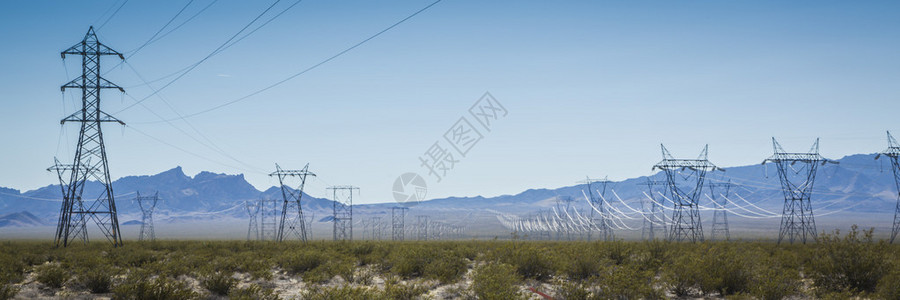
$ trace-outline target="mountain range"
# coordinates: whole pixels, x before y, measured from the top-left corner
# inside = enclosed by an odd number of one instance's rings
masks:
[[[263,198],[281,200],[281,190],[275,186],[261,192],[248,183],[241,174],[233,175],[202,172],[191,177],[185,174],[179,166],[155,175],[121,177],[113,183],[117,196],[121,223],[140,219],[140,210],[136,204],[123,199],[133,198],[133,191],[148,193],[157,190],[162,201],[154,215],[157,223],[187,223],[201,221],[230,220],[236,224],[246,224],[245,201]],[[842,222],[872,223],[876,227],[890,226],[897,198],[897,192],[888,161],[875,159],[875,154],[855,154],[838,159],[838,164],[819,165],[813,193],[813,207],[820,219],[828,220],[827,216]],[[426,200],[411,208],[409,215],[430,215],[433,220],[443,220],[448,223],[472,224],[471,219],[484,223],[484,232],[505,230],[496,219],[498,214],[520,216],[565,204],[557,199],[574,199],[569,205],[589,214],[585,184],[551,189],[530,189],[517,194],[492,197],[454,197]],[[717,189],[715,195],[729,198],[728,206],[733,224],[765,224],[777,226],[784,199],[775,166],[769,164],[731,167],[706,174],[707,182],[730,182],[736,185],[726,195],[722,189]],[[0,226],[23,226],[55,224],[60,206],[60,185],[49,185],[38,189],[23,192],[8,188],[0,188]],[[605,194],[600,183],[593,184],[597,194],[603,194],[613,212],[629,228],[639,227],[641,220],[633,218],[642,205],[649,205],[648,195],[653,195],[660,204],[668,203],[660,190],[648,192],[647,180],[665,181],[665,173],[658,172],[652,175],[608,183]],[[332,206],[332,200],[303,195],[304,212],[316,214],[316,221],[328,222]],[[387,222],[396,203],[387,203],[354,205],[354,216],[360,220],[380,215]],[[805,178],[805,170],[793,165],[786,172],[802,182]],[[715,206],[706,187],[699,204],[707,209]],[[683,170],[673,179],[691,181],[691,170]],[[98,191],[102,187],[95,182],[87,182],[85,192]],[[704,219],[712,215],[707,210]]]

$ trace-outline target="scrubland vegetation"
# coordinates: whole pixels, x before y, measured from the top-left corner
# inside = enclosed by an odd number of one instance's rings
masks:
[[[636,242],[446,241],[412,242],[367,241],[349,242],[314,241],[306,243],[166,241],[126,243],[124,247],[115,248],[100,242],[57,249],[45,242],[0,242],[0,299],[44,297],[60,298],[102,296],[118,299],[197,299],[216,298],[247,299],[429,299],[436,298],[491,299],[543,298],[537,292],[559,299],[649,299],[711,297],[750,299],[814,298],[841,299],[856,297],[874,299],[900,299],[900,246],[872,240],[871,232],[854,229],[845,234],[836,232],[820,236],[818,243],[806,245],[778,245],[768,242],[708,242],[704,243]]]

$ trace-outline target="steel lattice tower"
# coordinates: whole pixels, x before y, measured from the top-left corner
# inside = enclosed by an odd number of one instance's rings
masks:
[[[610,241],[615,239],[614,233],[611,226],[611,220],[609,219],[607,209],[604,203],[607,187],[610,182],[607,178],[600,180],[594,180],[587,176],[586,180],[581,182],[585,184],[588,190],[589,201],[593,207],[590,210],[590,228],[588,232],[588,240],[592,239],[593,232],[597,231],[601,240],[605,241]],[[601,188],[598,192],[594,187],[595,184],[599,185]]]
[[[416,227],[418,235],[418,239],[421,240],[428,240],[429,238],[428,234],[429,232],[428,225],[429,227],[429,217],[426,215],[419,215],[418,217],[417,215]]]
[[[382,237],[382,231],[384,226],[382,222],[382,218],[380,217],[372,217],[371,216],[370,221],[372,225],[372,230],[371,234],[373,240],[380,240]]]
[[[158,202],[158,191],[151,196],[141,196],[138,190],[134,201],[137,202],[142,212],[142,222],[139,237],[139,241],[143,241],[147,240],[151,241],[156,240],[152,215],[155,208]]]
[[[249,221],[247,237],[247,241],[254,240],[260,240],[260,232],[258,222],[261,201],[253,201],[249,200],[245,202],[245,207],[249,217]]]
[[[682,241],[688,239],[693,242],[703,241],[704,239],[699,210],[699,197],[702,193],[702,189],[706,173],[710,171],[723,170],[717,167],[708,160],[708,145],[704,147],[697,159],[674,159],[665,147],[661,145],[663,160],[652,168],[664,171],[669,192],[674,208],[669,240]],[[691,171],[685,175],[680,172]]]
[[[308,232],[302,209],[301,200],[307,176],[316,176],[316,174],[308,171],[309,163],[301,170],[284,170],[276,163],[276,171],[268,175],[275,176],[278,178],[283,197],[283,207],[281,213],[281,217],[276,235],[276,240],[280,242],[285,240],[286,230],[288,235],[292,232],[295,237],[304,242],[308,239]],[[289,177],[296,177],[300,183],[298,189],[293,189],[284,182]],[[297,212],[295,216],[294,211]]]
[[[838,164],[819,155],[819,141],[818,137],[808,153],[786,153],[774,137],[772,138],[774,154],[762,163],[775,163],[785,199],[778,242],[779,244],[787,236],[791,244],[798,238],[805,244],[808,238],[816,239],[817,235],[814,217],[811,204],[811,197],[818,166],[829,162]],[[795,167],[799,162],[800,168]]]
[[[272,199],[261,199],[259,200],[260,228],[259,240],[277,240],[277,236],[279,220],[278,219],[279,217],[277,203],[279,201]]]
[[[329,187],[333,192],[333,240],[352,240],[352,218],[353,220],[352,211],[352,196],[354,190],[359,191],[358,187],[347,185],[343,186],[335,186]]]
[[[711,198],[715,206],[712,228],[710,239],[713,240],[721,239],[723,235],[725,240],[730,240],[730,234],[727,216],[726,206],[728,201],[728,195],[733,184],[732,184],[730,180],[726,182],[712,183],[711,181],[708,185]],[[725,188],[720,201],[716,192],[716,188]]]
[[[667,237],[667,229],[663,209],[657,202],[653,186],[667,186],[668,185],[666,181],[653,181],[648,178],[646,182],[642,184],[647,186],[649,199],[645,199],[642,202],[643,221],[642,232],[642,239],[647,240],[654,240],[658,231],[661,231],[663,239]],[[646,200],[651,200],[649,205],[645,205]],[[647,211],[647,206],[649,206],[649,211]],[[658,226],[657,222],[661,223]]]
[[[116,247],[122,244],[113,190],[109,173],[108,163],[100,123],[114,122],[124,125],[123,122],[100,110],[100,89],[114,88],[124,92],[122,88],[101,77],[100,58],[105,55],[115,55],[124,60],[123,55],[99,42],[93,28],[91,26],[83,40],[60,54],[64,60],[67,55],[82,55],[82,75],[61,87],[62,92],[67,88],[77,88],[82,90],[82,109],[61,120],[61,124],[68,122],[80,122],[80,133],[69,180],[66,185],[55,241],[56,246],[67,246],[70,238],[80,237],[87,242],[87,232],[80,232],[84,228],[81,224],[88,218],[93,219],[110,242]],[[85,183],[89,180],[95,180],[104,187],[99,195],[83,195]]]
[[[409,208],[405,207],[392,207],[392,240],[397,241],[403,241],[404,239],[405,216]]]
[[[889,157],[892,167],[892,171],[895,183],[898,193],[898,199],[896,204],[891,236],[890,243],[893,243],[900,232],[900,160],[900,146],[890,133],[891,132],[887,132],[888,148],[876,156],[876,159],[883,155]]]
[[[69,186],[68,180],[70,180],[74,166],[70,164],[61,164],[58,159],[54,158],[54,165],[46,169],[49,171],[56,171],[60,183],[61,193],[64,197],[63,204],[61,207],[60,216],[63,216],[70,205],[75,207],[72,209],[79,211],[84,211],[83,203],[80,198],[70,201],[67,197],[68,186]],[[85,214],[74,214],[68,221],[68,226],[70,231],[69,240],[81,239],[83,243],[87,243],[88,237],[87,238],[86,219]],[[58,230],[63,227],[62,219],[61,217],[58,226]],[[85,168],[83,165],[81,168]],[[85,172],[83,170],[79,172]]]

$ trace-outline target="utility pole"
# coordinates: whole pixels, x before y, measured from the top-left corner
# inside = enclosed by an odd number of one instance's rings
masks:
[[[649,199],[643,199],[642,204],[642,212],[644,215],[642,230],[642,240],[654,240],[657,236],[657,232],[661,231],[662,237],[664,239],[668,238],[668,231],[666,227],[666,223],[663,208],[656,203],[660,202],[656,200],[654,186],[668,187],[668,183],[665,181],[656,181],[648,179],[642,184],[647,186]],[[647,205],[643,204],[649,200],[649,205]],[[645,210],[649,206],[649,211]]]
[[[119,227],[112,183],[109,173],[108,162],[100,123],[115,122],[125,126],[125,123],[100,110],[100,89],[115,88],[124,93],[125,90],[101,77],[100,62],[102,55],[115,55],[124,60],[124,55],[99,42],[93,28],[91,26],[82,41],[60,53],[63,59],[68,55],[82,55],[82,75],[60,87],[63,92],[68,88],[76,88],[82,90],[82,109],[61,120],[61,124],[68,122],[80,122],[80,133],[69,180],[65,182],[66,190],[63,194],[63,202],[54,243],[58,247],[68,245],[70,238],[80,238],[87,243],[87,233],[82,225],[88,217],[94,220],[108,240],[116,247],[122,245],[122,239]],[[103,187],[99,195],[83,195],[85,183],[89,180],[97,181]],[[91,204],[85,205],[85,201]]]
[[[703,241],[704,239],[699,210],[699,197],[702,193],[702,189],[706,173],[710,171],[725,170],[717,167],[708,160],[708,145],[704,147],[697,159],[674,159],[666,148],[661,144],[661,149],[663,160],[654,166],[653,170],[659,169],[665,172],[668,188],[674,207],[671,230],[669,239],[673,241],[683,241],[687,239],[693,242]]]
[[[611,226],[611,221],[606,207],[603,200],[605,198],[607,187],[610,182],[607,178],[598,180],[587,177],[586,180],[580,182],[587,186],[590,204],[593,206],[590,210],[590,227],[588,233],[588,240],[592,239],[593,231],[598,231],[599,236],[598,238],[604,241],[610,241],[615,239],[614,233]],[[595,185],[600,187],[599,191],[595,189]]]
[[[397,241],[403,241],[404,239],[405,215],[409,208],[405,207],[392,207],[392,240]]]
[[[712,202],[714,203],[715,207],[712,228],[710,240],[721,240],[723,236],[725,241],[730,240],[730,234],[726,208],[730,189],[733,185],[729,179],[727,182],[721,182],[715,183],[711,182],[708,184]],[[721,200],[719,200],[716,192],[716,188],[724,188],[724,192]]]
[[[141,197],[139,190],[136,194],[135,200],[138,204],[142,212],[142,222],[139,237],[139,241],[155,241],[155,234],[152,214],[158,202],[158,191],[151,196],[145,196]]]
[[[247,241],[256,240],[260,240],[260,232],[258,222],[259,213],[261,204],[261,201],[256,201],[247,200],[245,203],[245,207],[249,217],[249,221],[247,237]]]
[[[333,192],[333,238],[335,241],[340,240],[352,240],[352,196],[354,190],[359,191],[358,187],[347,185],[342,186],[335,186],[329,187]]]
[[[285,240],[285,232],[286,230],[300,240],[306,242],[308,238],[308,230],[304,219],[301,201],[303,190],[307,176],[311,176],[315,177],[317,175],[307,170],[310,164],[306,164],[304,168],[300,170],[284,170],[276,163],[276,171],[268,175],[271,176],[277,176],[278,178],[283,197],[283,204],[282,213],[277,233],[276,240],[280,242]],[[299,182],[299,186],[296,190],[291,188],[284,182],[288,177],[292,178],[296,177]]]
[[[876,156],[876,159],[883,155],[889,157],[892,167],[892,171],[895,183],[898,193],[898,199],[896,204],[891,236],[890,243],[893,243],[900,232],[900,158],[900,146],[890,133],[891,132],[887,132],[888,148]]]
[[[778,242],[779,244],[786,236],[791,244],[798,238],[804,245],[808,239],[817,240],[817,235],[813,211],[811,205],[811,197],[818,166],[828,163],[838,164],[819,155],[819,141],[818,137],[808,153],[786,153],[774,137],[772,138],[774,154],[763,162],[763,164],[771,162],[776,164],[778,174],[785,200]]]

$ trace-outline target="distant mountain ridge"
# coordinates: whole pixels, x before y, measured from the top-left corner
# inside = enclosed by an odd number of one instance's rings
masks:
[[[117,197],[121,223],[141,219],[137,205],[129,203],[133,191],[159,191],[160,198],[165,199],[154,219],[158,222],[186,222],[219,218],[246,218],[245,201],[263,198],[281,199],[281,190],[274,186],[261,192],[248,183],[241,174],[233,175],[202,172],[192,177],[185,175],[180,166],[155,175],[129,176],[114,181],[114,190],[123,195]],[[874,160],[875,154],[856,154],[839,159],[840,164],[819,166],[813,197],[813,207],[817,214],[849,212],[892,215],[897,196],[889,163]],[[575,205],[584,209],[586,205],[584,184],[550,189],[531,189],[517,194],[492,197],[451,197],[424,201],[412,209],[418,213],[456,215],[460,212],[471,214],[489,214],[495,211],[510,214],[523,214],[553,207],[558,196],[573,197]],[[732,192],[733,205],[748,208],[755,212],[742,211],[734,208],[737,212],[753,216],[764,214],[768,215],[780,213],[784,197],[773,166],[750,165],[725,168],[726,172],[717,172],[706,175],[709,181],[730,181],[738,185]],[[23,193],[14,189],[0,188],[0,215],[25,211],[45,223],[53,223],[58,216],[59,206],[60,190],[59,185],[51,185]],[[606,198],[614,206],[626,213],[640,209],[641,201],[646,199],[647,186],[641,184],[648,179],[663,180],[661,172],[652,175],[612,182]],[[332,201],[303,194],[304,211],[318,212],[317,219],[326,220],[331,211]],[[382,215],[389,219],[390,209],[396,202],[354,205],[354,212],[364,217],[368,215]],[[98,183],[88,182],[86,189],[100,189]],[[703,198],[700,205],[712,206],[710,199]]]

